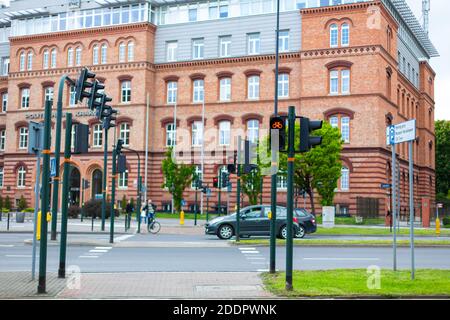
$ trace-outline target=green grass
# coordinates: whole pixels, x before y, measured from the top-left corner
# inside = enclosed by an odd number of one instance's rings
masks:
[[[278,296],[297,297],[331,297],[335,296],[340,297],[365,296],[397,297],[432,296],[443,296],[450,297],[450,270],[417,270],[415,281],[410,280],[410,271],[401,271],[395,272],[388,270],[381,270],[380,283],[380,289],[369,289],[367,283],[371,283],[367,271],[363,269],[349,270],[311,271],[293,271],[293,291],[285,291],[285,273],[270,274],[266,273],[261,276],[267,290]]]
[[[356,223],[355,217],[336,217],[335,220],[335,224],[338,225],[384,225],[385,223],[385,219],[383,218],[371,218],[363,219],[363,223]],[[322,224],[322,216],[318,215],[316,219],[318,224]]]
[[[158,218],[169,219],[178,219],[180,218],[179,214],[163,213],[156,213],[156,217]],[[193,220],[195,219],[195,215],[192,213],[185,213],[184,218],[185,216],[185,219]],[[207,221],[206,220],[206,213],[202,214],[204,215],[198,214],[197,215],[197,220]],[[208,214],[208,219],[211,220],[219,216],[217,215],[219,214]]]
[[[374,246],[374,247],[378,246],[383,247],[388,246],[392,246],[392,240],[344,240],[322,239],[294,239],[294,245],[297,246]],[[428,246],[450,246],[450,240],[415,240],[414,242],[415,246],[419,247]],[[241,239],[239,244],[233,241],[232,244],[237,245],[252,245],[269,246],[269,239]],[[409,247],[411,241],[407,240],[398,240],[396,245],[403,247]],[[283,240],[277,239],[277,246],[285,246],[286,242],[287,241]]]
[[[326,229],[321,227],[318,227],[316,234],[321,235],[365,235],[363,236],[372,235],[392,235],[388,227],[384,228],[367,228],[345,227],[338,227],[330,229]],[[414,234],[418,236],[435,236],[436,234],[435,229],[415,229]],[[401,235],[409,235],[409,228],[401,228],[398,234]],[[450,235],[450,230],[444,229],[443,231],[441,228],[441,235]]]

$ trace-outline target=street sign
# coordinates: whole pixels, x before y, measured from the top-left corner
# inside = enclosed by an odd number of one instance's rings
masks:
[[[95,194],[95,199],[101,199],[99,200],[103,199],[103,194]]]
[[[186,205],[186,201],[184,199],[181,201],[181,205],[184,206]]]
[[[405,142],[414,141],[416,138],[416,119],[409,121],[405,122],[395,125],[387,127],[386,133],[387,137],[387,143],[388,145],[404,143]]]
[[[51,158],[50,161],[50,175],[51,177],[55,177],[56,175],[56,158]]]
[[[381,186],[382,189],[388,189],[392,188],[392,184],[382,183]]]
[[[442,209],[443,208],[443,204],[442,203],[438,203],[437,206],[437,208]]]
[[[212,189],[208,188],[206,190],[206,195],[208,198],[211,197],[211,190]]]

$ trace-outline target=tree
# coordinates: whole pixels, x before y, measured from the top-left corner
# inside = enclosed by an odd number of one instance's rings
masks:
[[[436,146],[436,193],[439,194],[447,195],[450,191],[450,121],[441,120],[435,122]]]
[[[172,147],[166,153],[166,158],[162,162],[162,169],[164,177],[164,183],[162,187],[168,189],[170,194],[173,196],[174,206],[177,212],[180,212],[182,207],[181,202],[183,198],[183,194],[185,189],[190,185],[195,175],[195,165],[179,164],[173,161],[172,154]]]
[[[250,205],[255,205],[258,203],[258,199],[261,193],[262,185],[262,178],[261,169],[259,165],[258,168],[253,170],[249,173],[241,176],[242,186],[242,191],[248,198]]]
[[[314,131],[311,135],[322,136],[322,144],[303,154],[298,153],[295,155],[294,170],[294,185],[298,188],[303,190],[309,195],[312,212],[315,213],[314,196],[315,189],[320,196],[322,206],[332,206],[338,179],[341,175],[342,166],[340,158],[343,142],[340,134],[339,129],[332,127],[328,122],[324,122],[322,129]],[[287,173],[287,153],[280,153],[280,175],[286,177]],[[297,123],[295,130],[295,144],[297,150],[300,142],[300,127]]]
[[[20,199],[19,200],[17,207],[18,211],[21,212],[27,208],[27,204],[26,200],[23,195],[22,195]]]
[[[122,212],[126,212],[125,211],[127,203],[127,200],[126,195],[123,195],[121,202],[121,208]]]
[[[9,197],[10,196],[6,196],[4,204],[4,207],[7,211],[8,209],[8,213],[11,209],[11,201]]]

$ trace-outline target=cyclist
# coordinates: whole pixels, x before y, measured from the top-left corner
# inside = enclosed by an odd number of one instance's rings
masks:
[[[153,203],[152,205],[152,201],[150,198],[147,203],[143,208],[143,211],[145,211],[145,221],[147,224],[151,224],[153,222],[155,215],[155,207]]]

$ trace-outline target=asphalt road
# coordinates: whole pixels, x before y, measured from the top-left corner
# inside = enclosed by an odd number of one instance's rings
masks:
[[[140,272],[151,271],[160,272],[164,271],[177,272],[183,271],[192,272],[196,271],[211,272],[263,271],[268,269],[269,253],[269,247],[224,247],[223,242],[214,237],[177,235],[145,235],[126,236],[123,242],[135,242],[152,241],[157,244],[164,241],[167,246],[161,247],[134,248],[112,247],[107,245],[97,246],[69,246],[67,250],[67,266],[73,265],[79,267],[82,272]],[[294,269],[303,269],[365,268],[374,265],[384,268],[392,268],[392,248],[372,248],[368,247],[360,248],[314,247],[294,247]],[[31,271],[31,260],[32,246],[24,244],[23,240],[31,238],[26,234],[0,234],[0,272],[11,271]],[[416,248],[416,268],[450,269],[450,248]],[[59,246],[49,242],[47,266],[49,271],[57,271],[59,262]],[[400,269],[408,269],[410,265],[410,253],[408,248],[398,248],[398,265]],[[188,243],[191,241],[201,241],[205,243],[222,245],[217,247],[179,247],[180,242]],[[277,267],[282,271],[285,267],[285,247],[277,247]],[[85,235],[86,238],[107,242],[108,235]]]

